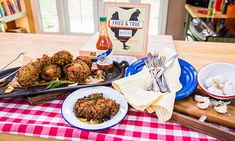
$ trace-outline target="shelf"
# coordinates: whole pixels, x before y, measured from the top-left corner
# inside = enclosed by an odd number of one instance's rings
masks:
[[[206,8],[198,7],[187,4],[186,3],[185,7],[189,14],[194,18],[224,18],[224,19],[228,18],[224,13],[223,15],[220,11],[216,11],[214,16],[210,16],[206,14],[199,13],[198,10],[209,10]]]
[[[6,23],[9,22],[22,18],[28,15],[27,14],[26,12],[20,12],[12,15],[11,15],[3,17],[0,18],[0,22]]]

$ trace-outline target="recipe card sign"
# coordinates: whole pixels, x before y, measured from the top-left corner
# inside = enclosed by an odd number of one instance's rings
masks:
[[[141,57],[145,56],[147,52],[148,40],[149,21],[150,11],[150,4],[132,3],[105,2],[107,3],[104,3],[104,13],[107,18],[108,24],[108,33],[111,40],[113,44],[113,50],[114,54],[119,55],[125,55],[132,56]]]

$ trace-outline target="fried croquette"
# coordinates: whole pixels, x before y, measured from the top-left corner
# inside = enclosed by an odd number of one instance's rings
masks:
[[[52,64],[55,64],[61,67],[63,67],[72,62],[73,58],[72,54],[70,52],[63,50],[61,51],[60,51],[54,54],[51,58]]]
[[[62,72],[61,68],[56,65],[51,64],[49,65],[48,65],[44,67],[43,68],[41,72],[41,75],[42,79],[46,80],[47,81],[51,81],[61,78]]]
[[[32,62],[32,65],[36,67],[38,69],[39,73],[40,73],[43,67],[47,65],[51,64],[51,59],[48,55],[44,54],[42,58],[38,58],[36,61]]]
[[[38,59],[39,62],[40,60],[41,66],[42,67],[46,66],[52,63],[51,59],[48,55],[44,54],[42,58]]]
[[[45,81],[49,82],[58,79],[66,79],[73,82],[83,82],[88,78],[91,73],[91,71],[92,61],[87,57],[82,56],[78,57],[74,60],[72,54],[67,51],[63,50],[56,53],[51,57],[45,54],[40,58],[33,62],[24,66],[22,66],[17,74],[17,80],[19,84],[23,87],[27,87],[34,86],[38,84],[44,83]]]
[[[38,67],[35,63],[32,63],[28,64],[20,68],[19,72],[17,74],[17,80],[19,84],[23,87],[28,87],[34,84],[35,81],[39,79],[39,72],[37,67]]]
[[[69,81],[76,82],[82,82],[90,75],[91,71],[89,67],[85,62],[78,60],[64,67],[64,72],[66,77]]]
[[[78,56],[75,60],[75,61],[80,60],[84,62],[91,68],[92,67],[92,63],[91,59],[87,58],[89,57],[83,56]]]

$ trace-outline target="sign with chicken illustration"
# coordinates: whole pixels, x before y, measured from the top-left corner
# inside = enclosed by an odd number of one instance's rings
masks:
[[[114,54],[123,55],[137,56],[142,57],[146,55],[148,43],[148,34],[149,24],[150,8],[150,4],[134,3],[126,3],[110,2],[106,2],[108,3],[104,3],[104,8],[105,16],[107,16],[108,24],[108,33],[111,40],[113,44],[113,48]]]

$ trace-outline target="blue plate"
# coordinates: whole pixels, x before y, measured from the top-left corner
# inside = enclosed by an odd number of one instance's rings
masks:
[[[190,64],[184,60],[180,59],[178,59],[181,68],[181,72],[180,81],[182,85],[183,86],[181,90],[179,90],[176,94],[176,100],[181,100],[191,95],[195,90],[197,86],[197,72],[195,68]],[[144,60],[145,58],[142,59],[137,61],[132,64],[126,69],[125,76],[129,76],[137,73],[142,70],[142,69],[144,65]]]

